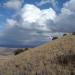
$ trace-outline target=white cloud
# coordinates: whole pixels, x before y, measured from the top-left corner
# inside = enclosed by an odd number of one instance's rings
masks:
[[[57,0],[42,0],[38,3],[37,1],[36,4],[37,6],[41,6],[48,3],[51,3],[54,8],[55,8],[57,3],[58,3]]]
[[[12,28],[13,26],[18,24],[16,20],[12,19],[8,19],[6,20],[7,24],[6,22],[7,28]]]
[[[25,21],[30,22],[28,23],[37,22],[37,20],[41,20],[43,17],[45,20],[49,19],[53,20],[56,16],[56,14],[54,10],[52,8],[40,10],[39,8],[35,6],[30,4],[26,4],[22,10],[22,17],[24,20]]]
[[[64,4],[64,8],[68,9],[73,12],[75,12],[75,8],[74,10],[75,6],[75,0],[72,0],[68,1],[68,2]]]
[[[22,10],[22,17],[24,20],[25,21],[29,22],[30,23],[35,22],[40,18],[41,14],[41,10],[35,6],[34,5],[26,4]]]
[[[66,32],[71,32],[75,31],[75,0],[71,0],[66,3],[64,5],[59,16],[57,16],[55,22],[56,30]]]
[[[7,2],[3,4],[5,6],[3,7],[11,8],[16,10],[20,9],[22,5],[22,1],[20,0],[8,0]]]
[[[50,2],[49,0],[44,0],[46,1],[42,0],[39,2],[34,3],[38,6],[41,6],[47,3],[51,3]]]
[[[54,20],[55,17],[56,17],[56,12],[52,8],[49,8],[49,9],[42,9],[42,10],[35,6],[30,4],[26,4],[22,10],[22,13],[21,13],[22,15],[21,16],[22,16],[23,22],[22,22],[23,24],[22,24],[24,27],[29,27],[32,28],[33,26],[36,27],[37,29],[41,29],[42,30],[43,29],[43,30],[48,30],[46,23],[47,20]],[[32,26],[32,24],[34,25]],[[25,26],[25,25],[27,25]],[[33,23],[34,23],[34,24]],[[34,26],[35,25],[35,26]]]

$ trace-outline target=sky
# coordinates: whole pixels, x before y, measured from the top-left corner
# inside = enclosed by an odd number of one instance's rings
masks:
[[[45,42],[48,42],[53,35],[60,35],[65,32],[74,32],[75,30],[75,0],[0,0],[0,46],[8,46],[12,47],[14,46],[18,47],[23,46],[35,46]]]

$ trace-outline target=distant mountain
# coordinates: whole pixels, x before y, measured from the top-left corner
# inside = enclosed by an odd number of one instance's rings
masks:
[[[4,48],[0,47],[0,55],[6,56],[4,55],[9,55],[13,54],[13,52],[17,49],[15,48]]]
[[[4,45],[0,45],[0,47],[11,48],[33,48],[42,44],[46,42],[40,42],[36,44],[26,45],[10,45],[9,44],[7,45],[2,44]]]

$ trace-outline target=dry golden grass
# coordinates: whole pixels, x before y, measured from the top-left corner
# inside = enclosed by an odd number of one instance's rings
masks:
[[[9,59],[6,61],[0,64],[0,75],[75,75],[75,57],[74,59],[75,55],[75,35],[70,35],[66,36],[60,39],[57,39],[53,41],[38,47],[31,49],[20,54],[15,56],[12,56],[11,59]]]

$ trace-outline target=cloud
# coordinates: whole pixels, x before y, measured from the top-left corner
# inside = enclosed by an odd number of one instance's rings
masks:
[[[21,8],[22,4],[22,1],[24,0],[8,0],[7,2],[3,4],[3,6],[11,9],[11,8],[17,10],[19,10]]]
[[[23,17],[24,21],[27,21],[31,23],[31,22],[35,22],[39,20],[40,18],[41,20],[42,15],[44,19],[54,19],[56,15],[55,11],[51,8],[47,9],[44,9],[42,10],[35,6],[34,5],[26,4],[22,10],[22,19]]]
[[[14,17],[16,18],[8,18],[6,21],[6,26],[4,32],[3,30],[3,34],[1,34],[0,39],[0,44],[16,45],[36,45],[40,43],[42,43],[48,41],[50,36],[54,34],[53,32],[71,32],[75,31],[75,0],[71,0],[66,3],[64,3],[62,10],[61,8],[61,13],[58,15],[56,15],[56,12],[51,8],[45,9],[41,9],[35,6],[36,5],[29,4],[25,4],[23,8],[21,8],[20,12]]]
[[[6,26],[4,32],[3,30],[3,34],[0,38],[0,44],[16,45],[32,45],[33,42],[33,45],[36,45],[42,43],[40,42],[44,42],[48,41],[49,37],[48,35],[49,35],[50,30],[47,26],[46,24],[47,20],[49,20],[53,21],[56,16],[56,12],[51,8],[47,9],[41,9],[37,7],[34,5],[30,4],[26,4],[21,10],[20,13],[18,13],[15,17],[15,18],[8,18],[6,21]],[[18,20],[17,18],[18,16],[19,18]],[[36,44],[35,43],[36,41]]]
[[[62,9],[60,14],[58,15],[60,16],[57,16],[55,21],[56,31],[70,32],[74,32],[75,30],[75,0],[71,0],[66,3],[64,5]]]
[[[48,3],[51,3],[54,8],[55,8],[57,3],[58,3],[57,0],[41,0],[40,2],[36,2],[37,7],[38,6],[41,6]]]
[[[75,0],[72,0],[68,1],[68,2],[64,4],[64,8],[68,9],[73,12],[75,12],[75,8],[74,10],[75,6]]]
[[[24,20],[25,21],[29,22],[30,23],[35,22],[40,18],[41,14],[41,10],[35,6],[34,5],[26,4],[22,10],[22,17]],[[35,16],[36,16],[36,17],[35,18]]]
[[[7,24],[11,27],[17,24],[16,20],[12,19],[7,19]]]
[[[64,4],[62,10],[61,8],[61,13],[55,17],[54,21],[49,20],[48,22],[47,20],[47,25],[49,29],[51,29],[52,32],[74,32],[75,30],[75,0],[71,0],[65,3]]]
[[[56,18],[56,13],[52,8],[46,9],[42,9],[42,10],[35,6],[30,4],[26,4],[22,10],[22,14],[21,12],[22,15],[21,15],[23,22],[22,23],[24,24],[22,24],[24,27],[28,27],[33,28],[31,27],[38,29],[42,29],[40,30],[44,29],[48,30],[46,23],[47,20],[54,20],[55,16]],[[25,25],[26,23],[26,26]]]

